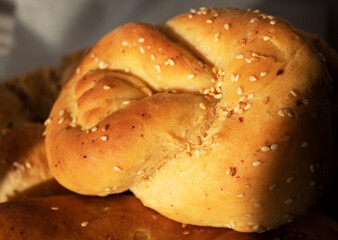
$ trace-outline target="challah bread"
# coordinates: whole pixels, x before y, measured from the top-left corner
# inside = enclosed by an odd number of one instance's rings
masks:
[[[319,196],[326,181],[327,172],[330,162],[332,142],[330,115],[330,95],[332,82],[322,58],[306,36],[285,20],[257,12],[228,9],[201,9],[171,19],[157,27],[141,23],[130,23],[116,29],[104,37],[90,49],[62,91],[51,112],[46,131],[46,144],[47,156],[52,173],[61,184],[73,191],[87,195],[106,195],[130,190],[147,206],[174,220],[185,223],[204,226],[227,227],[244,232],[258,232],[277,227],[306,212]]]
[[[43,122],[47,117],[56,98],[65,80],[69,78],[70,73],[74,71],[73,65],[77,63],[82,51],[65,56],[59,68],[51,67],[40,67],[30,72],[11,79],[6,80],[0,83],[0,202],[24,197],[66,193],[65,189],[58,184],[50,173],[46,157],[44,138],[42,135],[44,128]]]
[[[337,222],[316,212],[312,212],[278,229],[259,234],[255,233],[241,233],[230,229],[206,227],[201,227],[178,223],[168,219],[148,208],[144,207],[140,201],[131,195],[119,195],[103,198],[69,195],[67,196],[55,196],[4,203],[0,205],[0,234],[3,239],[11,240],[23,239],[27,240],[34,239],[77,239],[98,239],[149,240],[162,239],[160,240],[199,239],[236,240],[275,240],[279,239],[316,240],[335,240],[338,233],[338,226]]]
[[[33,186],[52,179],[53,178],[49,170],[45,152],[45,148],[44,139],[42,135],[44,128],[42,120],[46,118],[55,99],[58,93],[57,82],[57,72],[52,68],[46,67],[42,67],[22,76],[5,81],[0,84],[0,158],[1,162],[0,173],[0,202],[6,201],[15,197]],[[40,192],[49,192],[47,188]]]

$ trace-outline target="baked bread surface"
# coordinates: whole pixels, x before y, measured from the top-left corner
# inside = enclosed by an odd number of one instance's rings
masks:
[[[197,225],[232,228],[238,231],[259,232],[281,225],[306,212],[319,196],[326,182],[327,172],[330,165],[332,145],[330,95],[332,81],[321,56],[305,35],[283,19],[256,12],[231,9],[207,9],[203,8],[171,19],[157,27],[141,23],[131,23],[120,27],[108,34],[92,47],[62,91],[51,112],[46,131],[46,148],[49,165],[54,176],[62,185],[80,194],[104,196],[113,193],[119,193],[129,189],[147,206],[176,221]]]
[[[338,233],[338,226],[337,222],[317,212],[312,212],[299,218],[292,223],[287,224],[275,230],[268,231],[264,233],[243,233],[224,228],[202,227],[179,223],[171,220],[146,207],[136,198],[130,195],[117,195],[104,198],[73,195],[54,196],[9,202],[0,205],[0,234],[3,239],[12,240],[23,239],[27,240],[44,239],[71,239],[122,240],[187,240],[191,239],[242,240],[273,240],[281,239],[304,240],[335,240]]]

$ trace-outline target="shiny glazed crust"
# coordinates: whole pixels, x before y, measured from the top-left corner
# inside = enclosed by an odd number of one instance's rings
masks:
[[[244,232],[258,232],[277,227],[306,212],[319,196],[325,182],[330,161],[332,141],[330,115],[330,94],[332,81],[320,55],[305,35],[283,19],[255,12],[232,9],[203,9],[172,18],[158,27],[140,23],[131,23],[120,27],[108,34],[92,47],[62,91],[51,112],[46,131],[46,142],[47,156],[52,173],[60,183],[71,190],[82,194],[103,196],[130,190],[147,206],[176,221],[197,225],[232,228]]]

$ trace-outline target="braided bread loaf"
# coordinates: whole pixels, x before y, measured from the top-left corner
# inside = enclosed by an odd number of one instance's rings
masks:
[[[130,190],[147,206],[174,220],[190,224],[232,228],[239,231],[251,232],[264,231],[278,226],[305,212],[317,199],[325,182],[326,170],[329,166],[332,141],[330,117],[330,94],[332,82],[321,57],[304,34],[284,20],[256,12],[231,9],[202,9],[173,18],[157,27],[141,23],[131,23],[120,27],[108,34],[92,47],[62,91],[51,112],[46,131],[46,143],[47,155],[52,173],[62,185],[80,194],[103,196]]]

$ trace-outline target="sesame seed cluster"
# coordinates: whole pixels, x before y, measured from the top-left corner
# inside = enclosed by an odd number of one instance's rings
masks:
[[[328,131],[317,129],[318,124],[329,129],[329,99],[319,87],[330,88],[330,82],[321,59],[298,30],[284,20],[256,11],[247,10],[201,8],[171,19],[157,27],[140,23],[130,23],[116,29],[107,35],[91,48],[62,92],[47,121],[46,140],[49,162],[56,178],[64,185],[78,193],[103,196],[124,191],[129,189],[148,206],[176,221],[200,225],[226,227],[245,232],[262,232],[290,221],[308,209],[318,197],[324,182],[329,154],[323,157],[322,152],[330,152],[330,137]]]

